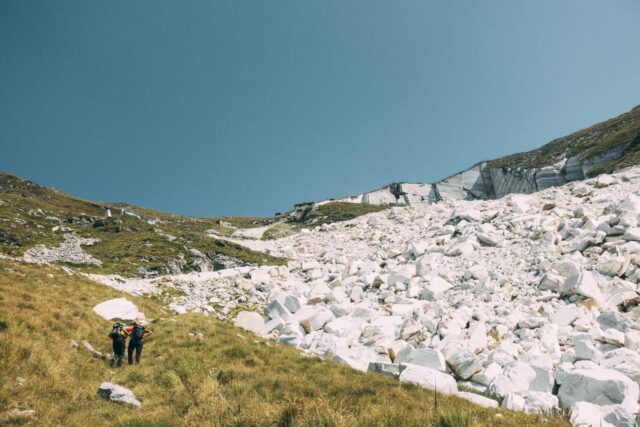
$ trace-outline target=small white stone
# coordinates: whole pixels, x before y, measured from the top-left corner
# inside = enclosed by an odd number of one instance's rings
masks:
[[[547,413],[552,412],[553,408],[557,407],[559,402],[558,397],[550,393],[542,392],[531,391],[526,393],[525,400],[525,412],[542,413]]]
[[[541,279],[539,286],[539,289],[544,290],[560,291],[565,279],[564,277],[551,273],[546,273]]]
[[[106,399],[108,399],[114,402],[128,404],[138,408],[142,406],[140,401],[136,398],[133,392],[125,387],[107,382],[103,382],[100,386],[98,390],[98,395]]]
[[[569,326],[579,317],[580,313],[578,309],[574,306],[567,306],[559,309],[551,316],[551,321],[559,327]]]
[[[467,351],[459,351],[447,358],[447,362],[455,374],[460,378],[465,380],[470,378],[475,374],[482,370],[482,365],[478,357]]]
[[[585,339],[579,340],[574,344],[575,356],[577,361],[583,360],[592,361],[596,361],[601,360],[602,354],[596,347],[592,341]]]
[[[404,362],[429,368],[444,372],[445,372],[447,367],[444,355],[439,350],[428,348],[419,348],[411,351],[404,361]]]
[[[451,289],[452,285],[444,279],[440,277],[436,276],[429,279],[427,283],[424,287],[421,295],[421,299],[426,300],[432,301],[437,300],[441,298]]]
[[[562,285],[562,295],[580,295],[595,300],[599,305],[603,306],[603,297],[595,279],[592,273],[587,271],[579,274],[568,277]]]
[[[391,363],[377,362],[370,362],[367,370],[370,372],[375,372],[384,376],[390,376],[388,377],[398,378],[400,375],[400,365]]]
[[[447,256],[454,257],[459,257],[457,256],[465,257],[469,255],[474,253],[475,249],[472,243],[467,242],[463,242],[455,245],[450,249],[446,253]]]
[[[285,320],[291,317],[291,314],[280,301],[276,300],[272,300],[264,309],[264,313],[271,319],[280,318]]]
[[[561,408],[570,408],[574,403],[583,401],[600,405],[622,405],[627,412],[638,413],[638,403],[639,391],[638,384],[617,371],[609,369],[576,369],[565,377],[558,393]]]
[[[538,328],[545,324],[546,324],[547,320],[543,317],[537,316],[535,317],[529,317],[518,322],[518,327],[522,329],[533,329]]]
[[[598,177],[594,186],[597,188],[604,188],[617,183],[616,179],[613,177],[609,175],[604,174],[599,176]]]
[[[455,379],[451,376],[436,370],[412,364],[401,364],[401,373],[399,378],[401,382],[405,382],[419,385],[425,388],[448,394],[453,394],[458,391]]]
[[[524,398],[516,394],[510,392],[505,395],[502,401],[501,407],[510,410],[523,412],[525,409],[526,402]]]
[[[494,400],[481,395],[475,393],[465,392],[457,392],[456,395],[468,401],[480,406],[487,408],[498,408],[498,402]]]
[[[293,313],[297,312],[301,307],[302,303],[299,298],[293,295],[287,295],[284,300],[284,305],[287,310],[292,313]]]
[[[306,316],[299,318],[299,322],[302,327],[306,333],[317,330],[321,329],[326,324],[334,319],[333,313],[324,307],[320,307],[313,312]]]
[[[631,227],[633,228],[628,228],[623,235],[623,239],[627,240],[628,241],[640,241],[640,228],[638,227]]]
[[[263,333],[265,327],[265,323],[263,318],[259,313],[246,311],[242,311],[237,314],[234,324],[237,327],[239,327],[259,335]]]
[[[502,373],[502,367],[495,363],[491,363],[486,366],[483,370],[475,374],[471,378],[471,380],[478,383],[483,385],[488,386],[494,378],[498,375]]]
[[[624,346],[629,349],[635,352],[640,352],[640,331],[630,330],[625,333],[625,337]]]
[[[571,405],[570,410],[570,423],[575,427],[607,426],[608,424],[602,418],[599,406],[585,401],[578,401]]]

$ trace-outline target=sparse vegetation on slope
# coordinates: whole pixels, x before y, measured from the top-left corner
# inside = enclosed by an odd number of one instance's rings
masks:
[[[278,223],[269,228],[263,235],[264,240],[276,239],[291,235],[306,227],[314,227],[337,222],[347,221],[367,214],[381,211],[389,208],[389,205],[374,205],[343,202],[329,202],[309,209],[302,214],[299,219]]]
[[[379,205],[359,204],[344,202],[332,202],[321,205],[309,212],[301,221],[305,223],[317,226],[335,222],[347,221],[367,214],[381,211],[390,207],[386,205]]]
[[[451,426],[455,425],[490,426],[568,426],[563,419],[481,408],[455,397],[438,395],[435,409],[433,392],[373,374],[360,373],[342,365],[303,355],[299,351],[260,339],[202,315],[171,316],[152,301],[128,296],[153,320],[150,326],[155,332],[146,344],[140,368],[111,369],[105,361],[91,356],[85,349],[70,347],[70,340],[86,340],[100,351],[108,353],[111,345],[106,336],[112,324],[91,312],[94,305],[108,299],[123,296],[120,292],[49,267],[26,265],[0,259],[0,421],[2,425],[84,426],[89,425],[146,426],[218,425],[225,426]],[[134,410],[100,399],[95,393],[103,380],[129,387],[142,402],[142,409]],[[14,416],[9,413],[14,407],[35,409],[35,418]],[[21,386],[16,377],[25,379]],[[499,411],[501,418],[493,417]]]
[[[527,152],[510,155],[489,162],[490,167],[531,168],[538,168],[551,165],[564,157],[578,156],[582,161],[592,159],[614,149],[619,149],[623,152],[620,158],[599,165],[590,171],[591,175],[610,172],[625,167],[640,164],[640,105],[630,111],[619,116],[574,133],[565,137],[557,139],[537,149]]]
[[[28,249],[37,245],[56,246],[62,241],[64,233],[74,233],[83,237],[98,238],[99,242],[84,249],[102,262],[102,267],[77,267],[82,270],[107,274],[139,275],[141,270],[151,273],[166,273],[171,262],[184,271],[197,270],[196,258],[190,249],[195,249],[211,259],[221,256],[232,258],[242,263],[272,265],[281,265],[287,261],[213,238],[208,234],[211,230],[221,235],[230,235],[237,229],[267,224],[272,220],[255,218],[195,218],[183,217],[121,204],[91,202],[76,198],[11,175],[0,173],[0,253],[18,257]],[[112,218],[104,218],[107,207],[112,213]],[[121,208],[136,215],[121,214]]]
[[[270,240],[282,238],[287,237],[296,233],[300,231],[302,227],[299,224],[291,222],[282,222],[272,226],[264,232],[262,236],[262,240]]]

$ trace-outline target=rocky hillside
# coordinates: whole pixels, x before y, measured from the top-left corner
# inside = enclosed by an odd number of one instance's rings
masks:
[[[531,193],[603,173],[609,173],[624,167],[640,164],[640,105],[627,113],[564,137],[555,140],[535,150],[479,163],[469,169],[432,184],[426,183],[395,183],[374,191],[348,197],[340,200],[347,202],[380,205],[398,204],[405,205],[426,204],[444,200],[466,200],[499,198],[512,193]]]
[[[299,206],[295,215],[277,219],[181,217],[123,204],[88,202],[10,175],[0,174],[0,363],[0,424],[88,425],[200,425],[556,425],[623,427],[638,425],[640,405],[640,167],[620,168],[636,162],[640,109],[635,109],[625,115],[556,141],[533,152],[481,164],[435,184],[398,184],[344,201]],[[126,315],[98,310],[99,303],[130,309],[125,293],[151,317],[157,346],[141,371],[112,371],[103,360],[110,349],[103,336],[109,320]],[[139,412],[115,415],[95,393],[101,381],[125,387]]]
[[[241,229],[271,224],[274,220],[258,218],[188,218],[123,204],[86,201],[8,174],[0,173],[0,252],[8,256],[19,257],[33,263],[53,262],[67,264],[81,271],[107,274],[112,273],[130,276],[152,276],[193,271],[207,271],[246,265],[280,265],[286,260],[255,252],[221,239]]]
[[[545,414],[566,411],[574,425],[633,426],[637,423],[640,373],[640,167],[548,189],[529,195],[512,195],[496,200],[448,200],[434,205],[396,207],[340,223],[328,224],[277,240],[246,240],[245,245],[290,259],[288,266],[248,268],[195,277],[167,277],[162,280],[115,283],[110,279],[104,282],[134,293],[160,293],[167,287],[179,291],[171,306],[176,312],[203,312],[230,320],[256,334],[347,365],[357,370],[374,372],[406,382],[454,394],[477,404]]]
[[[128,295],[91,281],[79,274],[70,275],[60,269],[0,258],[0,426],[54,426],[171,427],[194,426],[397,426],[531,426],[562,427],[568,424],[561,418],[482,408],[454,396],[438,395],[434,402],[434,392],[409,384],[399,385],[391,378],[358,372],[340,364],[314,357],[255,336],[209,317],[196,314],[174,315],[153,300]],[[145,343],[141,366],[113,368],[109,365],[111,342],[106,337],[113,322],[100,316],[106,314],[100,308],[115,301],[122,301],[125,296],[129,305],[144,312],[154,333]],[[123,393],[108,394],[107,386]]]

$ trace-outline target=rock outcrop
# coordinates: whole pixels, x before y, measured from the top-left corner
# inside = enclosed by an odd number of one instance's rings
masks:
[[[503,167],[494,167],[491,162],[483,162],[475,165],[469,169],[432,184],[426,183],[395,183],[371,192],[339,199],[339,201],[380,205],[413,205],[428,204],[450,200],[484,200],[498,198],[511,194],[529,194],[587,178],[590,170],[600,164],[619,158],[622,154],[621,150],[615,149],[599,157],[583,161],[577,156],[559,160],[556,164],[537,168]]]

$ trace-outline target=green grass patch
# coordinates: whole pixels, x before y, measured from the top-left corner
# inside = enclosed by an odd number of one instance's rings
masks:
[[[330,202],[325,204],[308,209],[298,220],[294,221],[280,222],[275,224],[263,233],[262,240],[272,240],[290,236],[298,232],[303,228],[316,227],[326,224],[351,220],[366,214],[383,211],[391,206],[383,206],[342,202]]]
[[[292,223],[279,223],[272,226],[265,231],[262,236],[262,240],[272,240],[287,237],[299,232],[301,228],[302,228],[300,224]]]
[[[303,223],[317,226],[330,223],[346,221],[368,214],[382,211],[391,207],[387,205],[382,206],[365,204],[342,202],[331,202],[322,205],[312,210],[300,220]]]

